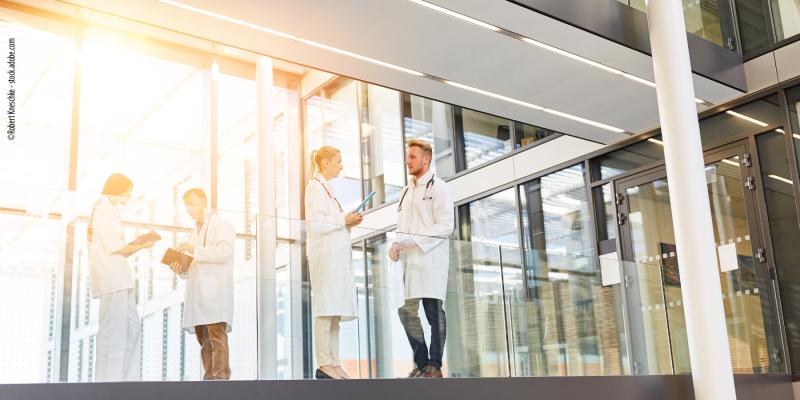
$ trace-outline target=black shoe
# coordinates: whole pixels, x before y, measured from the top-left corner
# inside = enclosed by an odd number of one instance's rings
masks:
[[[315,378],[318,379],[336,379],[324,372],[320,369],[318,368],[315,373]]]
[[[423,374],[423,370],[420,369],[415,367],[408,375],[407,378],[418,378]]]

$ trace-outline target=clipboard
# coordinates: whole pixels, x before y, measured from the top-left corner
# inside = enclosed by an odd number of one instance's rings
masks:
[[[151,231],[147,233],[139,236],[127,245],[139,245],[143,244],[147,242],[155,242],[161,239],[161,236],[154,231]]]
[[[358,212],[359,212],[366,207],[367,203],[373,198],[376,193],[377,192],[373,191],[368,194],[363,202],[353,211]]]
[[[189,255],[172,248],[168,248],[162,258],[161,263],[165,265],[170,266],[174,262],[178,262],[184,268],[188,268],[193,261],[193,257]]]
[[[147,233],[139,236],[132,241],[126,244],[126,246],[135,246],[143,244],[149,242],[156,242],[161,239],[160,235],[154,231],[151,231]],[[116,255],[125,255],[122,253],[122,249],[110,253]]]

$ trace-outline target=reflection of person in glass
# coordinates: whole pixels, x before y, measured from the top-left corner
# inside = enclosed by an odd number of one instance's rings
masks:
[[[356,319],[357,313],[355,278],[352,266],[351,242],[349,232],[350,228],[361,223],[363,215],[355,212],[345,213],[335,196],[328,181],[337,177],[343,168],[340,150],[329,146],[324,146],[312,152],[309,173],[310,180],[305,193],[305,210],[307,223],[308,242],[307,251],[313,300],[312,308],[315,321],[315,347],[318,366],[315,375],[317,379],[346,379],[350,378],[341,365],[339,357],[339,322]]]
[[[95,381],[123,381],[140,380],[140,320],[136,306],[134,277],[126,258],[140,250],[152,247],[154,243],[125,244],[123,226],[117,206],[128,204],[133,186],[132,182],[122,174],[113,174],[106,179],[101,198],[94,204],[87,233],[91,274],[91,286],[92,296],[100,300],[99,325],[96,338],[97,354]]]
[[[407,142],[406,165],[412,181],[403,189],[398,206],[397,239],[388,252],[392,261],[404,261],[404,285],[405,303],[398,311],[414,355],[415,368],[409,374],[409,378],[442,378],[442,360],[446,335],[446,319],[443,303],[446,295],[449,267],[449,238],[454,228],[452,199],[445,182],[429,169],[432,158],[432,149],[429,143],[417,139]],[[420,300],[431,328],[431,344],[428,350],[418,312]]]
[[[190,243],[181,243],[177,249],[194,257],[190,265],[185,265],[175,262],[170,265],[172,270],[186,280],[186,287],[183,320],[184,329],[194,332],[201,347],[201,358],[204,369],[204,380],[226,380],[230,378],[228,334],[232,329],[233,311],[233,268],[234,262],[235,228],[219,215],[208,211],[206,194],[201,188],[189,189],[184,195],[183,200],[188,212],[196,224],[196,228],[192,231]]]

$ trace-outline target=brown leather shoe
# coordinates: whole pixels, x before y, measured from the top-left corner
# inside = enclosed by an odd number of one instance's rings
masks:
[[[424,371],[420,369],[415,367],[408,375],[407,378],[418,378],[422,376],[423,372]]]
[[[421,378],[443,378],[443,374],[440,368],[438,368],[428,365],[430,366],[425,367],[423,371],[422,372]]]

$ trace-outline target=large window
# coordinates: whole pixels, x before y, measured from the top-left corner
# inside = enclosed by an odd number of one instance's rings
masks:
[[[512,330],[517,358],[524,361],[516,365],[523,375],[615,375],[624,371],[617,317],[614,317],[618,298],[617,287],[602,287],[598,274],[591,231],[593,227],[589,207],[583,165],[579,164],[526,183],[520,187],[524,250],[525,281],[512,296],[514,313],[517,321]],[[609,311],[612,317],[599,315],[597,310]]]
[[[402,114],[400,93],[394,90],[384,88],[376,85],[361,83],[362,109],[362,138],[364,165],[364,193],[377,192],[371,203],[375,206],[397,200],[405,183],[404,153],[402,131]]]
[[[256,84],[255,79],[223,71],[218,76],[217,83],[218,87],[217,110],[218,161],[217,180],[218,194],[217,207],[224,210],[243,211],[242,217],[255,213],[257,209],[257,163],[257,141]],[[239,231],[254,233],[250,228],[252,223],[249,219],[237,220],[233,222]],[[254,71],[250,71],[254,76]]]
[[[362,198],[361,187],[360,131],[358,111],[358,99],[357,82],[349,79],[338,78],[317,92],[308,97],[305,101],[305,129],[307,153],[324,145],[333,146],[341,151],[343,168],[338,178],[330,182],[338,199],[345,210],[352,210],[359,204]]]
[[[404,98],[404,125],[405,139],[420,139],[432,144],[434,157],[431,167],[439,177],[451,177],[455,172],[453,141],[453,109],[450,105],[425,98],[406,94]]]
[[[135,197],[142,213],[152,222],[175,223],[173,211],[170,207],[159,207],[159,203],[174,204],[185,189],[203,185],[201,147],[210,127],[209,113],[202,100],[208,98],[210,71],[201,65],[186,63],[191,60],[188,54],[170,53],[171,59],[159,57],[151,52],[139,51],[143,46],[133,39],[93,30],[87,34],[82,52],[81,127],[79,142],[78,189],[99,194],[105,180],[111,172],[120,172],[130,177],[134,185]],[[148,79],[131,79],[145,75]]]
[[[35,203],[44,206],[53,199],[54,193],[67,187],[69,159],[70,133],[72,117],[72,97],[74,54],[74,37],[57,34],[0,21],[0,32],[4,38],[14,38],[19,52],[16,61],[15,135],[11,141],[4,128],[0,150],[0,184],[4,188],[0,194],[0,201],[3,207],[25,208]],[[0,102],[3,111],[3,127],[8,126],[9,121],[5,113],[9,108],[9,102],[5,94]],[[69,32],[68,28],[58,25],[48,25],[48,28]]]
[[[509,344],[507,340],[505,322],[495,317],[504,313],[503,302],[497,297],[511,292],[508,286],[521,281],[521,269],[519,243],[519,221],[514,187],[472,202],[459,208],[461,237],[473,243],[456,242],[456,249],[461,258],[452,278],[457,282],[458,288],[449,301],[456,300],[462,310],[461,324],[458,328],[465,347],[479,349],[475,353],[469,352],[465,369],[471,376],[504,376],[510,374],[512,366],[508,365]]]
[[[62,203],[56,201],[67,186],[72,108],[74,38],[71,28],[54,23],[40,26],[48,31],[33,28],[41,25],[32,23],[28,26],[1,21],[0,28],[7,46],[8,37],[16,40],[16,60],[15,137],[11,141],[6,132],[9,121],[6,112],[10,107],[5,92],[0,101],[0,107],[3,111],[3,132],[0,141],[0,209],[14,211],[0,213],[0,305],[0,325],[14,328],[2,330],[0,340],[9,344],[0,355],[0,383],[25,383],[46,382],[58,377],[58,349],[56,345],[60,327],[57,316],[62,305],[57,296],[60,284],[59,276],[64,264],[64,246],[67,239],[67,226],[59,220],[49,218],[47,214]]]
[[[780,41],[791,37],[800,34],[800,4],[795,0],[770,0],[770,8],[772,12],[773,22],[776,40]]]
[[[458,108],[458,113],[463,134],[464,158],[465,165],[467,169],[481,165],[503,155],[511,152],[513,148],[512,135],[513,124],[509,120],[472,110]]]

